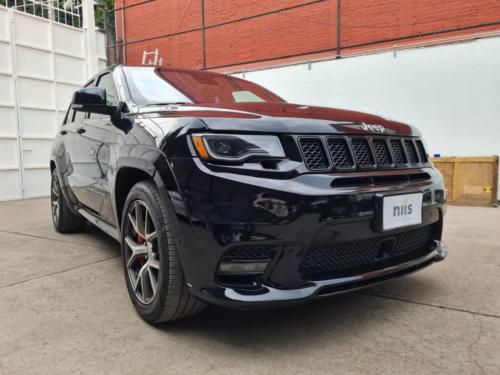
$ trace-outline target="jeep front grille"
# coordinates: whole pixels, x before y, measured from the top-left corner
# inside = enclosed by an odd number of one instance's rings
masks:
[[[378,165],[388,167],[393,163],[389,148],[387,142],[383,139],[375,139],[371,142],[373,143],[373,147],[378,164]]]
[[[356,161],[358,166],[362,168],[369,168],[375,166],[375,161],[371,150],[370,145],[367,139],[356,138],[351,140]]]
[[[406,153],[407,154],[409,163],[414,164],[419,162],[419,157],[418,157],[414,142],[411,140],[404,140],[404,144]]]
[[[422,141],[421,140],[417,140],[416,143],[419,155],[420,160],[423,162],[428,162],[428,159],[426,151]]]
[[[328,138],[327,141],[328,150],[331,156],[332,161],[334,169],[351,169],[354,165],[352,157],[348,147],[347,140],[340,138]]]
[[[328,168],[329,164],[328,159],[321,141],[319,138],[313,138],[303,137],[299,139],[299,143],[305,160],[306,166],[311,170],[324,170]]]
[[[330,171],[379,169],[402,168],[414,168],[423,166],[429,163],[428,157],[422,141],[411,138],[393,137],[371,137],[349,136],[300,136],[297,141],[307,168],[312,171]]]
[[[394,158],[393,159],[395,164],[398,165],[403,165],[407,163],[408,159],[405,153],[402,143],[400,139],[392,139],[391,138],[390,143]]]

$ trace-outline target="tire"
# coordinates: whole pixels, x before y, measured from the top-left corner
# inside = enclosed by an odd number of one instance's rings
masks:
[[[178,243],[179,233],[176,225],[171,220],[172,209],[159,192],[155,184],[151,181],[142,181],[133,186],[129,193],[124,206],[121,229],[122,235],[122,252],[123,268],[128,292],[135,308],[140,316],[146,321],[153,324],[177,320],[198,313],[205,307],[205,303],[194,296],[189,292],[179,259],[178,252],[179,247]]]
[[[85,230],[87,221],[81,215],[73,213],[70,209],[68,204],[63,194],[62,193],[58,176],[56,169],[52,170],[51,187],[51,209],[53,224],[56,231],[60,233],[67,233],[80,232]]]

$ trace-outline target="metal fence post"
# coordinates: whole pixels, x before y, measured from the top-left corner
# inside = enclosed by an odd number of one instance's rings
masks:
[[[341,11],[342,5],[341,0],[337,0],[337,21],[336,50],[336,59],[340,59],[341,57],[341,15],[342,17]]]
[[[23,200],[25,198],[24,177],[23,148],[22,128],[20,108],[18,74],[17,76],[16,46],[16,42],[14,18],[14,12],[13,8],[8,8],[8,20],[9,24],[8,29],[10,46],[11,70],[13,85],[13,91],[14,109],[16,121],[16,137],[18,166],[18,174],[19,192]]]
[[[87,76],[90,77],[98,73],[99,69],[98,61],[97,40],[97,31],[95,23],[94,6],[93,0],[82,0],[82,9],[83,27],[85,38],[86,51],[87,71]]]
[[[207,69],[206,56],[206,40],[205,27],[206,29],[205,20],[205,1],[201,0],[201,19],[202,39],[202,57],[203,69]]]

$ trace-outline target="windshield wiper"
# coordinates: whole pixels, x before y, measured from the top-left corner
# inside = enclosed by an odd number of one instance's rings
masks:
[[[178,101],[180,102],[161,102],[151,103],[143,105],[140,106],[143,107],[158,106],[165,105],[180,105],[193,104],[189,102],[182,102]]]

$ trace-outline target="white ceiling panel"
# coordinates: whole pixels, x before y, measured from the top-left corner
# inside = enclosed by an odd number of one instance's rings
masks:
[[[22,126],[22,135],[25,137],[52,137],[55,135],[56,123],[57,125],[56,115],[55,111],[38,110],[36,109],[20,108],[20,118]]]
[[[9,139],[4,139],[0,138],[0,169],[10,168],[18,165],[17,141],[15,138]]]
[[[86,79],[86,68],[84,59],[76,58],[63,55],[59,55],[55,54],[55,64],[56,80],[61,81],[69,82],[73,82],[79,85],[83,85]]]
[[[47,165],[47,168],[41,169],[24,169],[24,194],[25,198],[31,198],[44,196],[48,196],[50,191],[50,182],[51,178],[49,165]],[[50,210],[49,206],[47,210]]]
[[[16,136],[17,125],[15,119],[15,107],[0,107],[0,138],[3,136]]]
[[[11,73],[12,72],[11,67],[11,59],[10,44],[2,41],[0,41],[0,72],[7,72]],[[0,22],[1,24],[1,19]]]
[[[13,80],[11,76],[5,75],[0,75],[0,104],[14,104],[14,89]]]
[[[81,30],[73,29],[67,27],[61,26],[54,24],[54,50],[58,52],[84,57],[85,52],[84,48],[84,44],[83,33]]]
[[[74,92],[80,88],[80,86],[63,84],[58,83],[56,86],[57,90],[57,105],[58,109],[62,111],[66,111],[71,101]]]
[[[19,78],[18,85],[19,99],[21,106],[28,106],[41,107],[54,108],[55,104],[53,89],[52,90],[53,84],[50,82],[33,79],[23,78]]]
[[[22,198],[21,191],[19,187],[19,174],[18,170],[0,170],[0,181],[3,181],[0,185],[0,200],[7,200],[18,199]]]
[[[22,146],[23,158],[23,164],[24,168],[38,167],[44,165],[49,166],[50,162],[50,153],[52,145],[52,140],[48,139],[29,139],[23,138]]]
[[[50,52],[33,49],[28,47],[16,46],[16,55],[17,73],[20,75],[26,75],[49,79],[53,79],[52,64],[52,56]]]
[[[51,49],[50,26],[50,22],[41,18],[38,18],[20,13],[16,12],[15,15],[15,31],[16,43],[26,44],[40,48]]]

